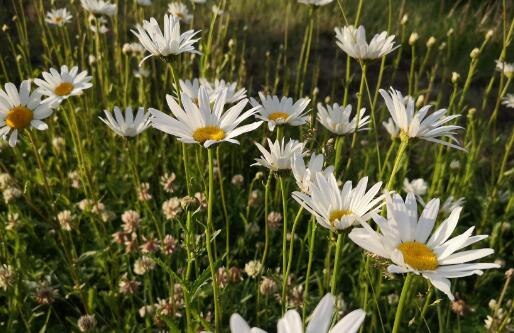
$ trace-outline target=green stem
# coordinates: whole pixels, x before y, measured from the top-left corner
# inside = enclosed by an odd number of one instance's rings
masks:
[[[294,244],[294,235],[299,221],[303,211],[303,207],[300,207],[295,218],[291,232],[290,242],[289,243],[289,249],[287,266],[284,276],[283,274],[282,289],[282,302],[284,305],[286,298],[286,291],[288,276],[289,275],[292,263]]]
[[[312,264],[314,255],[314,249],[315,239],[317,224],[313,216],[310,223],[311,227],[310,229],[309,250],[309,254],[307,270],[305,280],[305,287],[303,297],[305,303],[308,303],[309,287],[310,277],[312,268]],[[306,319],[306,306],[304,303],[302,317],[304,324]]]
[[[269,199],[269,191],[272,175],[271,170],[268,176],[265,187],[264,203],[265,207],[264,218],[265,238],[265,242],[263,254],[261,261],[261,272],[264,268],[267,256],[269,249],[269,232],[268,221],[269,207],[268,203]]]
[[[334,263],[331,281],[331,293],[335,295],[336,289],[336,284],[338,272],[338,268],[341,254],[341,249],[343,241],[344,235],[343,233],[339,233],[337,239],[336,249]]]
[[[282,274],[285,274],[286,270],[287,262],[287,234],[288,230],[287,211],[287,198],[285,190],[283,177],[279,175],[279,181],[282,199],[283,217],[283,227],[282,250]],[[282,306],[283,312],[285,312],[286,306],[283,298]]]
[[[413,275],[409,274],[408,274],[405,279],[404,283],[400,297],[399,303],[396,311],[394,323],[392,331],[392,333],[397,333],[399,330],[404,310],[405,303],[407,298],[412,281]]]
[[[228,268],[230,265],[230,261],[229,257],[230,251],[230,221],[227,208],[224,188],[223,181],[221,161],[220,147],[219,144],[216,148],[216,155],[218,166],[218,174],[220,189],[221,198],[223,213],[225,221],[225,237],[226,267]]]
[[[387,190],[391,190],[393,186],[395,181],[395,177],[401,163],[402,158],[406,150],[408,143],[408,139],[402,139],[399,147],[397,153],[391,174],[388,182],[386,188]]]

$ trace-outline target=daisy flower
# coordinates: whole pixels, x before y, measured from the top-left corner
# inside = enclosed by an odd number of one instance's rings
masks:
[[[135,117],[132,109],[129,105],[125,110],[124,116],[119,107],[115,106],[114,109],[114,118],[110,111],[104,109],[105,116],[106,118],[99,117],[106,125],[118,135],[126,137],[134,137],[138,135],[148,128],[150,124],[150,112],[145,113],[145,109],[142,107],[137,108],[137,113]],[[149,109],[150,111],[155,109]]]
[[[388,35],[386,31],[375,35],[372,39],[369,44],[367,43],[365,29],[362,25],[357,28],[351,25],[340,28],[335,27],[336,37],[336,44],[346,53],[352,58],[364,60],[365,59],[376,59],[381,58],[398,48],[399,46],[394,47],[394,35]]]
[[[112,16],[116,14],[117,6],[116,4],[112,4],[106,1],[102,0],[81,0],[81,4],[83,8],[93,14],[101,15]]]
[[[457,208],[462,207],[465,203],[465,198],[461,197],[455,200],[454,196],[449,196],[444,202],[442,205],[440,210],[446,214],[451,214],[452,211]]]
[[[345,107],[341,106],[336,103],[331,106],[330,105],[324,106],[320,103],[318,103],[318,112],[317,117],[320,123],[329,131],[337,135],[343,135],[355,132],[356,131],[365,130],[369,128],[361,128],[369,123],[369,116],[364,116],[365,112],[365,108],[361,109],[358,116],[356,115],[350,120],[351,111],[353,106],[349,105]]]
[[[293,99],[288,97],[283,97],[279,100],[277,96],[264,95],[263,93],[259,92],[261,103],[251,97],[252,106],[259,108],[259,113],[258,118],[268,122],[268,127],[272,132],[276,126],[287,124],[293,126],[299,126],[305,124],[308,117],[305,110],[310,101],[310,98],[300,98],[297,102],[293,104]]]
[[[361,309],[354,310],[345,316],[330,329],[332,318],[334,313],[335,297],[329,293],[323,297],[314,310],[310,317],[310,320],[304,332],[304,327],[302,319],[296,310],[288,310],[283,317],[278,321],[277,328],[278,333],[357,333],[365,318],[365,312]],[[232,333],[265,333],[267,332],[259,328],[251,328],[248,324],[239,314],[235,313],[230,317],[230,328]]]
[[[318,6],[323,6],[333,2],[335,0],[298,0],[298,3],[309,5]]]
[[[68,12],[66,8],[61,8],[63,9],[54,9],[48,12],[45,19],[46,22],[52,25],[63,26],[65,24],[70,22],[72,18],[72,15]]]
[[[499,265],[491,263],[470,263],[470,262],[492,254],[495,250],[486,248],[462,251],[458,251],[486,238],[487,235],[471,236],[475,227],[470,228],[460,235],[449,239],[456,227],[462,208],[458,207],[453,210],[448,218],[443,221],[436,230],[432,233],[439,210],[439,199],[432,199],[426,206],[418,220],[417,204],[414,193],[409,193],[404,201],[400,195],[396,194],[392,197],[386,193],[387,219],[377,214],[372,215],[373,220],[378,224],[380,232],[375,231],[365,222],[361,222],[362,228],[354,228],[349,235],[350,239],[364,249],[384,258],[392,260],[392,264],[388,266],[388,272],[393,273],[411,273],[419,274],[430,281],[434,287],[442,291],[453,301],[454,297],[451,291],[451,284],[449,278],[455,278],[473,275],[482,275],[484,269],[498,268]]]
[[[237,89],[237,82],[226,82],[223,80],[216,79],[213,84],[204,78],[200,79],[200,83],[205,86],[212,95],[217,95],[221,91],[226,89],[227,93],[226,102],[230,104],[231,103],[235,103],[242,99],[246,98],[247,91],[245,88]]]
[[[140,43],[151,53],[141,61],[140,65],[147,59],[152,56],[166,57],[188,52],[198,54],[202,54],[192,45],[197,42],[199,38],[195,39],[193,38],[199,31],[190,30],[180,34],[180,19],[172,15],[164,15],[164,28],[162,31],[157,22],[153,17],[148,21],[144,20],[142,27],[139,23],[136,27],[137,31],[131,30],[134,35],[138,38]]]
[[[403,182],[403,190],[407,193],[413,193],[417,196],[422,196],[426,194],[427,192],[428,186],[427,182],[423,179],[421,178],[415,179],[411,181],[410,182],[408,178],[405,178]]]
[[[170,2],[168,6],[168,12],[172,15],[178,18],[184,22],[185,23],[189,23],[191,20],[193,16],[190,14],[188,9],[186,5],[180,2]]]
[[[8,142],[11,147],[15,146],[18,140],[18,135],[21,130],[31,127],[40,130],[46,130],[49,126],[41,120],[49,117],[52,113],[53,105],[48,103],[42,103],[41,98],[41,94],[37,91],[31,92],[31,84],[29,80],[26,80],[21,83],[19,91],[13,83],[6,83],[3,90],[0,87],[0,138],[6,139],[9,136]]]
[[[393,119],[391,118],[390,117],[387,121],[383,121],[382,123],[384,127],[391,137],[391,139],[395,139],[395,138],[399,137],[400,131],[400,130],[396,125]]]
[[[268,137],[269,152],[263,146],[258,143],[255,144],[262,154],[261,158],[257,158],[255,163],[251,166],[262,166],[276,172],[281,171],[290,170],[291,168],[293,155],[297,154],[301,157],[305,156],[304,148],[305,144],[291,138],[286,145],[283,137],[282,140],[277,139],[274,143]]]
[[[507,94],[504,98],[503,97],[502,104],[509,108],[514,108],[514,94]]]
[[[182,93],[181,97],[184,108],[183,110],[171,95],[165,96],[174,118],[160,111],[151,109],[152,119],[152,126],[162,131],[177,137],[179,141],[186,143],[198,143],[207,148],[216,143],[224,142],[239,143],[235,138],[240,135],[254,130],[261,125],[262,122],[255,122],[247,125],[239,126],[246,119],[255,114],[257,108],[253,108],[243,113],[242,112],[248,102],[246,98],[224,112],[224,107],[226,103],[226,92],[218,94],[212,106],[206,88],[200,86],[197,106],[186,93]]]
[[[84,90],[92,87],[91,76],[87,76],[88,72],[84,71],[78,73],[78,67],[75,66],[70,69],[66,65],[62,65],[60,74],[56,69],[51,68],[49,73],[44,71],[42,74],[44,80],[36,78],[34,82],[38,87],[37,91],[47,97],[44,102],[47,103],[59,103],[71,96],[81,95]]]
[[[462,129],[462,126],[450,125],[443,125],[460,116],[456,115],[445,116],[447,109],[442,109],[438,110],[427,116],[429,110],[432,105],[425,105],[415,113],[415,103],[411,95],[404,98],[399,91],[390,88],[390,93],[380,88],[380,93],[384,99],[389,112],[395,124],[401,130],[399,135],[402,140],[406,140],[417,137],[429,141],[442,144],[456,149],[465,150],[458,145],[457,139],[454,136],[455,130]],[[448,137],[451,142],[457,143],[456,145],[439,139],[444,136]]]
[[[187,95],[193,102],[194,104],[198,104],[198,99],[200,87],[200,80],[196,78],[192,80],[179,80],[180,88],[182,93]],[[209,94],[210,98],[212,98],[212,96],[209,91],[206,92]],[[213,101],[212,99],[211,102]]]
[[[310,195],[300,192],[293,192],[292,196],[296,201],[316,217],[318,223],[324,227],[330,229],[346,229],[357,223],[368,220],[372,214],[380,210],[381,203],[383,199],[382,196],[376,197],[381,188],[382,182],[379,182],[374,185],[366,192],[368,178],[365,177],[360,180],[355,188],[352,187],[352,182],[348,181],[344,183],[342,190],[339,189],[336,178],[332,173],[325,175],[318,173],[315,179],[310,186]]]
[[[503,73],[508,78],[513,76],[514,72],[514,65],[513,63],[509,63],[502,61],[496,60],[496,70]]]
[[[298,186],[303,193],[310,193],[309,189],[317,174],[320,173],[326,177],[333,172],[334,168],[333,166],[329,166],[323,171],[324,157],[321,153],[317,155],[314,152],[311,156],[307,168],[305,165],[304,158],[299,154],[294,154],[291,163],[292,171]]]

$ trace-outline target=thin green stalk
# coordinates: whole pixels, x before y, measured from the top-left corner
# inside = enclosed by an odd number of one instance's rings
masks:
[[[312,269],[312,265],[314,254],[314,248],[317,225],[314,217],[312,217],[310,223],[310,228],[309,249],[309,253],[307,269],[305,279],[305,286],[303,296],[304,302],[307,303],[308,301],[311,271]],[[307,306],[304,304],[302,312],[302,319],[305,324],[306,318],[306,312]]]
[[[261,273],[265,266],[265,261],[266,263],[267,256],[269,249],[269,228],[268,224],[269,206],[269,193],[271,180],[272,176],[272,172],[271,171],[269,172],[265,187],[264,203],[265,207],[264,218],[265,238],[265,242],[263,254],[261,261],[261,270],[262,271],[258,273]]]
[[[336,248],[334,263],[332,274],[331,283],[331,293],[335,295],[336,290],[336,286],[338,271],[338,267],[339,265],[342,248],[341,249],[345,234],[340,232],[338,234]]]
[[[402,158],[406,150],[408,143],[408,139],[404,139],[402,138],[400,145],[398,149],[393,167],[393,168],[391,172],[389,180],[386,187],[387,190],[392,190],[395,181],[395,177],[401,163]]]
[[[211,241],[212,235],[210,231],[214,229],[212,216],[214,195],[214,177],[213,154],[212,149],[208,149],[209,176],[208,197],[207,222],[205,229],[206,242],[206,246],[208,257],[212,281],[213,295],[214,308],[215,312],[214,318],[215,322],[215,332],[221,332],[220,328],[221,318],[221,309],[219,303],[219,296],[218,285],[216,277],[216,272],[211,245]]]
[[[287,266],[284,276],[283,274],[282,287],[282,302],[285,303],[286,297],[286,291],[288,276],[289,275],[292,263],[294,244],[294,237],[297,226],[303,211],[303,206],[301,206],[298,211],[292,226],[291,235],[289,245],[289,249]]]
[[[401,320],[403,315],[405,304],[410,287],[411,287],[413,275],[408,273],[405,279],[400,297],[398,306],[396,311],[395,318],[393,326],[392,333],[397,333],[399,330],[401,324]]]
[[[285,274],[287,267],[287,234],[288,230],[287,211],[287,198],[285,189],[283,176],[279,176],[279,182],[281,193],[282,200],[283,216],[283,220],[282,255],[282,274]],[[285,301],[286,300],[282,299],[282,309],[285,313],[286,306]]]

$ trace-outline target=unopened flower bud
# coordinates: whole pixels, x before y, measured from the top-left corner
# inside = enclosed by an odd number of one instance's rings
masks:
[[[478,48],[474,48],[470,53],[471,60],[472,59],[477,59],[480,54],[480,50]]]
[[[424,102],[424,95],[421,95],[417,98],[416,103],[416,107],[421,108],[419,107],[423,106]]]
[[[451,82],[454,84],[458,82],[460,78],[460,74],[456,72],[452,72],[451,77]]]
[[[428,47],[426,48],[430,48],[433,47],[436,43],[437,40],[436,39],[434,36],[431,36],[427,41],[426,46]]]
[[[407,23],[408,19],[408,14],[404,14],[401,19],[400,23],[402,24],[400,25],[405,25]]]
[[[447,33],[447,37],[451,37],[449,36],[453,35],[454,31],[454,29],[452,28],[450,28]]]
[[[418,33],[414,32],[412,33],[411,34],[409,38],[409,42],[408,40],[409,45],[413,46],[417,41],[419,38],[419,37]]]
[[[491,29],[487,31],[485,35],[485,39],[488,40],[490,40],[494,35],[494,30]]]

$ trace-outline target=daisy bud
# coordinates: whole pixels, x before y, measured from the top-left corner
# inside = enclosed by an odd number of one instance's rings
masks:
[[[78,326],[80,331],[83,332],[88,332],[93,331],[96,326],[96,322],[95,315],[85,315],[80,317],[77,323],[77,327]]]
[[[453,35],[454,31],[454,29],[452,28],[450,28],[447,33],[447,37],[451,37],[449,36]]]
[[[417,41],[419,38],[419,37],[418,33],[414,32],[412,33],[411,34],[409,38],[409,42],[408,40],[409,45],[413,46]]]
[[[312,94],[315,96],[317,96],[319,93],[319,88],[317,87],[316,86],[313,90]]]
[[[257,180],[262,179],[264,177],[264,173],[261,171],[260,171],[256,173],[255,178]]]
[[[326,96],[324,100],[325,105],[326,104],[330,104],[331,98],[330,96]]]
[[[233,48],[235,45],[235,41],[232,39],[231,38],[228,42],[228,46],[229,48]]]
[[[487,40],[489,40],[493,37],[494,33],[494,30],[490,29],[490,31],[489,29],[485,35],[485,39]]]
[[[408,14],[404,14],[401,19],[400,23],[402,24],[400,25],[405,25],[408,21]]]
[[[22,55],[17,55],[16,57],[16,61],[19,62],[22,60]]]
[[[421,108],[419,107],[423,106],[424,102],[424,95],[420,95],[420,97],[419,95],[416,101],[416,107]]]
[[[441,51],[445,49],[447,45],[446,42],[444,42],[440,44],[439,49]]]
[[[7,32],[9,29],[9,28],[7,24],[5,24],[2,26],[2,30],[3,32]]]
[[[454,85],[455,84],[459,81],[460,77],[460,74],[456,72],[452,72],[451,77],[451,81]]]
[[[434,36],[431,36],[428,40],[426,44],[427,48],[430,48],[435,45],[437,40],[436,39]]]
[[[480,54],[480,50],[478,48],[474,48],[470,53],[471,60],[472,59],[477,59]]]
[[[88,57],[88,61],[89,65],[92,65],[96,63],[96,57],[93,55],[89,55]]]

